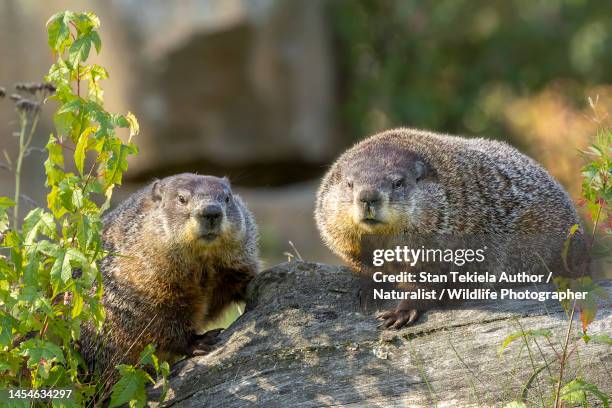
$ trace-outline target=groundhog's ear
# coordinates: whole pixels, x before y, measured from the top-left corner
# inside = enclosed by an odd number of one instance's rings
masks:
[[[161,201],[162,197],[162,190],[161,181],[156,179],[152,186],[152,191],[151,196],[153,201]]]
[[[418,181],[424,178],[428,175],[429,171],[429,169],[427,165],[423,162],[419,160],[415,161],[415,173],[416,181]]]

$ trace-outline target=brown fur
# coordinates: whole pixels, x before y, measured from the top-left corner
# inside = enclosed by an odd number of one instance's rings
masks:
[[[258,271],[257,230],[251,214],[238,196],[232,193],[228,180],[189,174],[182,174],[155,182],[136,193],[104,218],[103,242],[109,254],[100,265],[104,283],[103,303],[106,313],[103,331],[97,335],[91,326],[85,326],[82,338],[83,353],[91,368],[100,371],[102,378],[113,375],[116,364],[136,364],[140,354],[146,345],[155,344],[160,357],[167,359],[190,354],[198,345],[198,337],[206,324],[217,319],[230,303],[244,299],[247,284]],[[213,239],[200,238],[211,230],[203,226],[205,218],[198,214],[211,204],[223,207],[222,223],[214,229],[217,236]],[[189,202],[184,205],[177,202],[178,195],[189,195]]]
[[[329,248],[355,269],[359,269],[361,260],[361,238],[367,234],[393,235],[400,234],[431,235],[482,235],[510,237],[508,244],[491,245],[491,258],[499,260],[501,266],[510,248],[524,246],[528,236],[545,236],[560,244],[566,239],[572,226],[580,222],[570,198],[561,186],[537,163],[505,143],[483,139],[469,139],[423,131],[402,128],[383,132],[366,139],[344,152],[331,167],[323,179],[317,195],[315,217],[321,236]],[[583,232],[580,227],[572,241],[573,254],[585,252]],[[379,200],[371,205],[365,203],[360,197],[375,193]],[[544,254],[544,259],[553,263],[552,254]],[[372,223],[367,219],[372,212],[376,214]],[[538,259],[529,259],[532,265],[540,264]],[[398,318],[399,325],[406,323]]]

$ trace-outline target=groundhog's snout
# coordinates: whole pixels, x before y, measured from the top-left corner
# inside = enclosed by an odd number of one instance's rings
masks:
[[[219,234],[221,225],[223,220],[223,210],[220,205],[214,204],[210,204],[205,206],[198,211],[196,215],[200,222],[200,227],[203,239],[214,239]]]
[[[357,214],[358,221],[368,224],[375,224],[381,222],[380,216],[380,212],[382,204],[382,194],[378,190],[370,188],[365,188],[356,193],[355,202],[357,209]]]

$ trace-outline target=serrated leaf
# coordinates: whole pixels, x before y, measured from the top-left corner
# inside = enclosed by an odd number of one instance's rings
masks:
[[[62,363],[65,361],[63,352],[59,346],[52,342],[39,339],[30,339],[20,344],[20,355],[29,357],[28,363],[28,367],[32,367],[37,364],[41,363],[42,359],[48,362],[56,361]]]
[[[82,99],[77,97],[77,98],[65,103],[58,109],[57,114],[62,114],[68,112],[74,113],[78,113],[80,109],[82,109],[84,105],[84,103]]]
[[[42,208],[36,208],[29,213],[24,219],[23,227],[24,241],[25,245],[30,245],[35,241],[38,234],[44,234],[50,238],[54,238],[57,236],[56,231],[56,225],[53,217],[51,214],[44,212]]]
[[[564,386],[560,392],[560,400],[575,404],[583,404],[587,402],[586,395],[588,392],[600,400],[605,408],[609,408],[609,397],[598,389],[596,385],[588,383],[581,379],[575,379]]]
[[[121,377],[117,383],[112,388],[111,398],[109,408],[117,407],[127,403],[129,403],[130,407],[144,407],[147,401],[145,388],[148,381],[153,382],[149,375],[142,370],[126,365],[120,365],[116,368],[120,371]]]
[[[91,37],[89,34],[84,36],[77,38],[70,47],[68,53],[68,61],[72,67],[76,67],[79,63],[87,60],[91,47]]]
[[[113,184],[121,184],[123,172],[127,171],[128,166],[127,159],[128,155],[137,153],[137,149],[135,145],[130,143],[131,144],[126,145],[119,142],[113,145],[112,149],[113,153],[107,162],[104,173],[104,177],[106,188],[110,187]]]
[[[62,52],[66,42],[70,39],[70,33],[68,24],[73,16],[73,13],[69,11],[64,11],[54,15],[47,21],[48,43],[52,49],[60,53]]]
[[[34,246],[32,247],[33,251],[40,253],[48,257],[54,257],[54,254],[61,249],[58,243],[44,240],[36,242]]]
[[[74,21],[77,28],[77,31],[79,35],[90,33],[100,25],[100,21],[96,15],[90,12],[83,13],[79,13],[75,15]]]

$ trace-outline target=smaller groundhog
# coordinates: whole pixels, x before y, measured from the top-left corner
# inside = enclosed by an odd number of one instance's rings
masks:
[[[257,245],[258,233],[253,217],[239,196],[233,193],[228,179],[184,173],[155,181],[134,194],[103,218],[104,227],[102,237],[105,249],[109,254],[100,264],[104,287],[102,302],[106,312],[106,319],[101,333],[96,334],[92,327],[85,326],[81,342],[82,352],[91,369],[97,371],[104,378],[115,377],[114,368],[117,364],[136,364],[140,354],[148,343],[156,345],[156,354],[166,361],[178,356],[197,354],[208,346],[210,338],[200,335],[205,325],[216,319],[231,302],[243,300],[247,284],[259,270],[260,264]]]
[[[364,140],[343,153],[324,176],[317,196],[315,219],[325,244],[353,268],[360,270],[362,238],[370,234],[387,236],[401,234],[425,235],[430,234],[464,235],[497,237],[488,250],[498,269],[507,266],[513,248],[528,247],[528,236],[547,237],[542,247],[544,261],[557,267],[560,262],[550,248],[560,248],[568,237],[573,226],[581,224],[570,198],[561,186],[541,166],[506,143],[478,138],[470,139],[403,128],[380,133]],[[417,321],[420,311],[410,301],[402,300],[396,309],[382,313],[383,327],[399,328]],[[582,227],[572,237],[572,253],[586,253]],[[526,257],[522,261],[532,274],[541,260]],[[404,290],[420,289],[417,285],[403,285]]]

